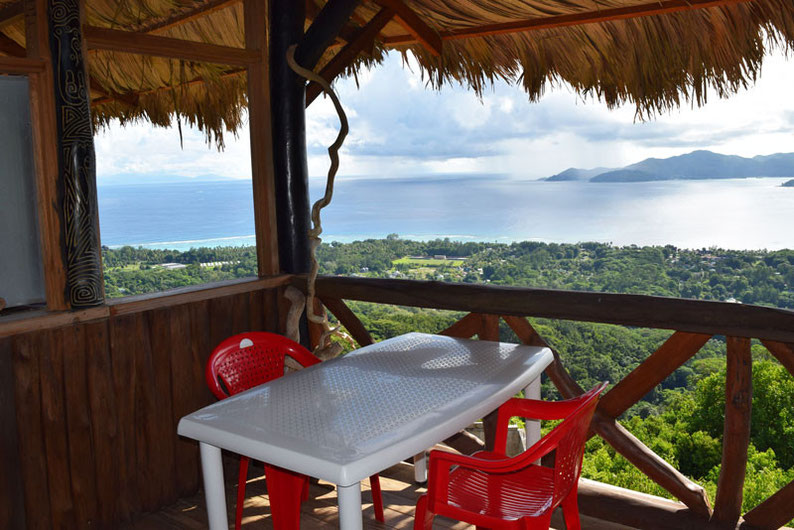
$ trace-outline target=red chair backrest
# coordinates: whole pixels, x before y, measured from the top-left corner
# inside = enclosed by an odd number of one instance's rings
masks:
[[[209,388],[218,399],[222,399],[283,376],[285,368],[285,357],[289,356],[306,368],[321,361],[299,344],[283,336],[267,332],[247,332],[230,337],[219,344],[213,351],[207,363],[205,374]]]
[[[568,493],[577,482],[581,473],[583,453],[592,417],[595,411],[599,396],[608,383],[604,382],[589,391],[578,398],[581,402],[575,411],[546,436],[558,439],[555,457],[554,493],[551,506],[556,506]]]

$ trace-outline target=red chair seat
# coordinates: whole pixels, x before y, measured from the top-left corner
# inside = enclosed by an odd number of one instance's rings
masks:
[[[526,517],[538,517],[550,508],[552,500],[551,493],[554,485],[554,469],[534,465],[524,469],[504,474],[494,474],[461,467],[452,472],[450,476],[448,501],[450,505],[483,515],[506,521],[517,520]],[[479,458],[501,460],[505,457],[496,453],[482,451],[472,455]]]

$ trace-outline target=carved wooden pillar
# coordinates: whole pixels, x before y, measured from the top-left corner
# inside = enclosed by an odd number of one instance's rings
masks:
[[[48,18],[54,80],[56,114],[57,118],[59,178],[58,195],[63,225],[62,244],[67,272],[66,300],[74,308],[103,304],[104,298],[99,239],[96,170],[88,84],[81,27],[81,0],[48,0]]]

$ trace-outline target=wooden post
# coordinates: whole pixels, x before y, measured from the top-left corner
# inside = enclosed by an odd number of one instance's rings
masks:
[[[276,177],[274,182],[280,269],[286,273],[308,273],[310,269],[310,247],[308,237],[310,225],[310,211],[308,191],[308,173],[305,128],[305,81],[292,71],[287,62],[286,55],[289,47],[301,41],[305,16],[305,2],[290,0],[270,0],[268,14],[271,99],[279,103],[272,106],[273,166]],[[304,314],[301,320],[300,328],[303,345],[308,347],[308,324]]]
[[[47,308],[52,311],[68,309],[69,305],[66,298],[66,272],[61,245],[62,222],[58,210],[57,190],[59,178],[58,165],[57,129],[53,88],[54,84],[52,68],[50,60],[49,31],[47,20],[47,0],[26,0],[25,5],[26,41],[27,56],[32,59],[42,59],[45,66],[44,71],[29,75],[31,115],[33,123],[34,156],[36,168],[36,182],[40,239],[42,255]]]
[[[737,521],[741,513],[743,490],[750,436],[752,389],[752,365],[750,340],[745,338],[727,337],[727,352],[726,397],[722,461],[715,502],[713,517],[717,521],[733,524]]]
[[[63,225],[63,237],[66,267],[66,299],[73,308],[94,306],[104,303],[104,293],[100,251],[96,180],[96,166],[90,110],[90,99],[83,45],[80,0],[49,0],[47,13],[50,31],[50,44],[54,77],[55,103],[57,124],[59,179],[58,193]]]
[[[266,31],[267,17],[265,0],[244,0],[244,20],[246,49],[260,52],[262,56],[259,61],[249,64],[247,69],[248,81],[248,106],[255,221],[258,273],[260,277],[279,274],[279,260],[274,192],[273,143],[271,127],[271,106],[269,76],[266,51],[267,47]]]

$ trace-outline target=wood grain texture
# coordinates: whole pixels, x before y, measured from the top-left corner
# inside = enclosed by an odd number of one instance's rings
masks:
[[[403,280],[322,276],[317,279],[317,292],[319,296],[425,308],[444,309],[503,315],[541,317],[675,330],[696,333],[749,337],[794,343],[794,311],[732,303],[669,298],[653,296],[537,289],[529,288]],[[305,276],[296,276],[294,284],[305,289]]]
[[[124,467],[128,462],[128,456],[122,451],[124,447],[119,422],[119,396],[118,388],[114,383],[109,330],[107,321],[86,324],[83,328],[85,337],[85,364],[83,368],[86,373],[88,388],[88,401],[90,406],[93,459],[95,470],[97,512],[99,525],[106,526],[124,519],[130,514],[124,510],[122,493],[123,491]],[[127,371],[123,380],[125,386],[135,376]]]
[[[60,343],[64,353],[63,374],[65,395],[66,423],[68,439],[68,458],[73,496],[76,526],[80,528],[90,527],[98,521],[98,514],[96,476],[96,456],[92,436],[92,421],[88,387],[88,375],[85,338],[85,328],[81,326],[67,326],[54,331],[54,343]]]
[[[619,416],[659,384],[699,351],[711,337],[708,335],[676,332],[655,352],[605,394],[599,401],[598,408],[608,416],[615,418]]]
[[[64,344],[55,337],[55,332],[44,332],[41,349],[38,353],[39,357],[41,384],[42,423],[48,479],[48,496],[53,528],[72,528],[76,526],[69,465],[63,369],[64,357]]]
[[[37,333],[15,337],[13,341],[15,382],[15,402],[26,406],[17,406],[16,410],[21,469],[23,481],[25,511],[27,527],[33,529],[48,529],[53,526],[50,512],[47,462],[45,449],[42,410],[39,358],[44,345],[44,333]]]
[[[62,224],[57,194],[59,175],[58,166],[57,125],[53,87],[54,83],[49,40],[49,27],[47,21],[47,0],[26,0],[25,5],[25,39],[28,58],[43,62],[44,67],[41,72],[30,76],[30,104],[33,135],[33,154],[36,170],[37,208],[47,307],[50,311],[60,311],[69,308],[66,296],[66,270],[61,243]]]
[[[5,528],[11,530],[22,530],[25,526],[25,516],[24,499],[22,487],[22,475],[16,417],[16,400],[14,395],[15,381],[13,350],[10,339],[0,339],[0,424],[4,425],[0,433],[0,489],[0,528]]]
[[[271,124],[271,102],[266,30],[267,24],[265,4],[264,0],[243,0],[246,49],[257,52],[260,56],[260,60],[250,63],[247,68],[249,125],[254,203],[254,215],[258,264],[259,277],[277,274],[280,269],[279,260],[275,202],[275,172],[273,164],[273,142]]]
[[[118,519],[125,522],[131,515],[141,509],[136,479],[137,469],[136,434],[139,427],[136,422],[136,392],[138,373],[135,369],[135,356],[139,348],[138,344],[140,341],[137,315],[128,315],[111,319],[109,325],[110,338],[112,387],[115,399],[115,413],[118,432],[118,460],[115,464],[115,472],[119,479]],[[101,387],[97,387],[97,398],[103,395]],[[100,479],[98,474],[98,484]]]
[[[743,486],[746,472],[747,454],[750,441],[752,392],[752,367],[751,344],[749,339],[731,337],[727,337],[727,359],[725,419],[724,425],[722,462],[718,481],[713,518],[718,521],[729,524],[735,524],[740,517],[743,495]]]
[[[178,474],[175,465],[175,446],[176,438],[174,434],[172,394],[171,390],[173,387],[171,361],[173,353],[171,308],[162,308],[147,313],[149,333],[149,347],[152,358],[152,377],[149,391],[155,399],[155,409],[153,427],[153,437],[156,442],[147,458],[153,465],[157,477],[156,482],[160,487],[157,493],[157,503],[173,503],[179,498],[174,477]]]
[[[370,334],[355,314],[343,301],[336,299],[323,299],[322,302],[325,306],[339,321],[358,344],[363,347],[375,343]]]

